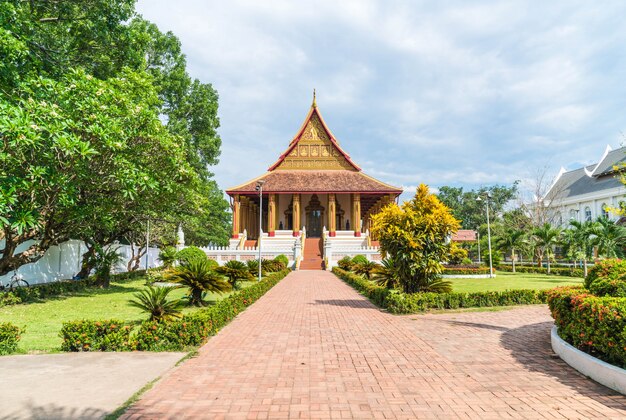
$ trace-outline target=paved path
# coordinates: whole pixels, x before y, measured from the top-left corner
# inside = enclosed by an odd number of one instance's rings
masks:
[[[549,343],[550,318],[545,306],[534,306],[496,312],[479,312],[413,316],[393,316],[380,311],[352,289],[329,273],[317,271],[302,271],[292,273],[203,347],[199,355],[171,372],[126,413],[126,418],[358,418],[626,418],[626,399],[578,374],[558,359],[552,358]]]
[[[175,365],[186,354],[182,353],[68,353],[63,354],[0,356],[0,419],[94,419],[101,418],[115,410],[145,385],[156,378]]]

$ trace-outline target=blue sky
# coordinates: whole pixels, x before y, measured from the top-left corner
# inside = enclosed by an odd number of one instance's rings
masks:
[[[451,185],[471,188],[520,180],[529,187],[537,172],[546,167],[555,175],[561,165],[569,169],[598,160],[606,145],[621,146],[626,128],[626,2],[554,0],[549,2],[507,1],[461,1],[429,2],[348,0],[336,1],[189,1],[140,0],[137,10],[164,30],[171,30],[180,38],[192,77],[214,85],[220,96],[222,156],[214,171],[221,188],[230,187],[263,173],[286,148],[309,109],[314,87],[321,112],[340,144],[367,173],[411,191],[421,182],[434,186]]]

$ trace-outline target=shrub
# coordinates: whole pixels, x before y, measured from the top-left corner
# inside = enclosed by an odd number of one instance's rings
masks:
[[[187,263],[174,269],[165,276],[166,280],[180,284],[190,289],[189,304],[197,306],[205,306],[206,304],[203,299],[204,292],[212,292],[220,294],[230,290],[231,286],[222,275],[213,271],[212,266],[209,259],[190,258]]]
[[[176,258],[181,265],[185,265],[195,259],[208,260],[206,253],[199,248],[194,246],[190,246],[185,248],[184,248],[176,253]]]
[[[378,286],[384,287],[387,289],[394,289],[399,287],[399,277],[397,269],[394,264],[393,260],[390,258],[386,258],[382,260],[380,265],[376,267],[373,273],[373,278]]]
[[[350,271],[353,265],[352,258],[349,256],[344,256],[344,257],[340,259],[337,263],[338,267],[344,270]]]
[[[60,335],[63,340],[61,347],[62,351],[80,352],[91,351],[128,351],[134,349],[134,345],[130,339],[130,335],[131,329],[129,325],[124,325],[123,321],[117,320],[105,320],[101,321],[85,320],[64,322],[61,330]]]
[[[170,287],[156,287],[148,286],[147,289],[142,290],[134,295],[135,299],[129,301],[129,305],[136,307],[149,314],[149,321],[165,321],[173,318],[177,318],[181,316],[182,301],[178,300],[168,301],[167,297],[171,291],[176,288]]]
[[[447,275],[480,275],[489,274],[489,267],[479,266],[474,266],[470,265],[470,266],[459,265],[457,266],[445,266],[442,274]]]
[[[160,250],[159,255],[159,259],[162,263],[163,268],[171,268],[177,260],[177,252],[175,247],[171,246],[167,246]]]
[[[250,273],[253,277],[257,277],[258,275],[259,265],[258,260],[249,260],[245,262],[247,263],[246,264]],[[262,269],[262,275],[266,275],[263,271],[263,267],[261,267]]]
[[[18,343],[24,330],[20,328],[13,324],[6,322],[8,323],[0,323],[0,355],[5,355],[13,353],[17,350]]]
[[[608,362],[624,368],[626,364],[626,298],[618,297],[599,297],[591,295],[583,288],[570,286],[553,289],[548,292],[548,303],[560,337],[579,349]]]
[[[0,292],[0,307],[18,304],[22,302],[21,298],[12,292]]]
[[[95,278],[97,285],[106,288],[110,286],[111,272],[113,267],[117,264],[122,261],[122,256],[118,251],[119,247],[114,248],[110,246],[106,248],[96,244],[94,246],[96,250],[95,261]]]
[[[372,276],[373,272],[376,270],[379,265],[378,263],[368,261],[364,263],[355,264],[353,267],[353,271],[357,274],[362,275],[369,280]]]
[[[286,268],[289,267],[289,261],[288,257],[283,254],[280,254],[274,258],[275,261],[279,261],[283,263]]]
[[[452,242],[450,246],[449,256],[448,261],[451,264],[459,264],[465,259],[467,259],[468,255],[468,251],[460,247],[456,242]]]
[[[368,262],[368,259],[363,255],[359,255],[361,254],[354,256],[351,261],[353,264],[354,265],[359,264],[363,264]]]
[[[333,273],[351,285],[375,304],[386,309],[390,312],[396,314],[404,314],[417,313],[432,309],[451,309],[475,307],[482,307],[505,306],[524,304],[537,304],[546,302],[546,291],[524,290],[513,290],[501,292],[449,293],[413,293],[409,294],[391,290],[378,286],[362,277],[334,266]]]
[[[218,302],[214,305],[184,316],[180,319],[168,323],[144,322],[137,333],[137,349],[148,351],[167,351],[182,350],[190,346],[198,346],[204,343],[210,335],[214,335],[226,324],[258,299],[287,275],[290,270],[284,270],[269,275],[260,282],[239,291]]]
[[[549,273],[547,272],[547,268],[532,266],[522,266],[516,265],[516,273],[527,273],[546,274],[560,276],[584,277],[583,270],[579,268],[559,268],[551,267],[551,272]],[[498,271],[512,272],[512,267],[507,265],[500,265],[496,267]]]
[[[462,259],[461,264],[464,265],[471,265],[473,263],[471,259],[467,257],[466,257]]]
[[[599,296],[626,297],[626,260],[608,259],[609,260],[600,261],[589,270],[588,275],[585,279],[584,284],[587,289],[591,291],[594,295]]]
[[[216,269],[217,272],[225,276],[233,289],[238,290],[240,287],[239,282],[245,280],[249,280],[253,278],[248,269],[247,265],[240,261],[232,260],[229,261],[223,266]]]
[[[262,259],[262,268],[263,272],[270,273],[281,271],[287,268],[285,264],[284,264],[280,261],[274,260]]]

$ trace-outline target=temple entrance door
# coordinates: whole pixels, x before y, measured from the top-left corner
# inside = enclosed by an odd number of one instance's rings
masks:
[[[305,208],[306,214],[306,227],[307,237],[318,238],[316,237],[321,237],[322,231],[323,226],[322,226],[324,215],[324,207],[322,207],[318,197],[315,193],[309,202],[309,205]]]

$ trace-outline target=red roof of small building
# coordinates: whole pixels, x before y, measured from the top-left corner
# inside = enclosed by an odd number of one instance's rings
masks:
[[[475,230],[460,230],[453,234],[451,239],[455,242],[472,242],[476,241],[477,237],[477,234]]]

